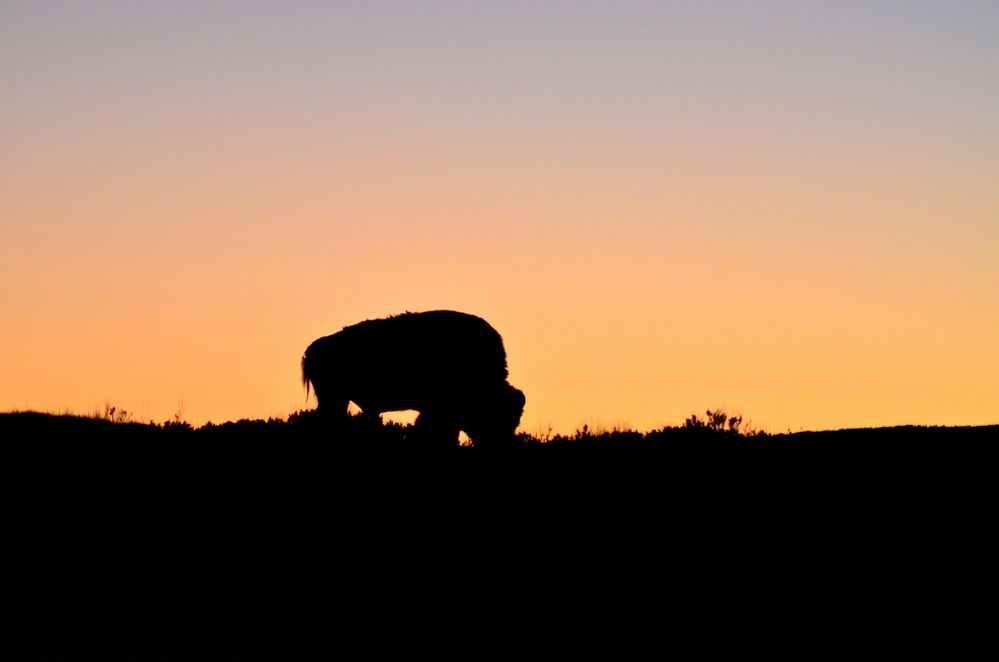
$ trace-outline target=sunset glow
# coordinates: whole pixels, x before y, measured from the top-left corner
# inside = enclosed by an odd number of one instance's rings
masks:
[[[571,432],[581,425],[646,429],[681,423],[687,415],[721,407],[769,431],[917,424],[999,424],[999,3],[948,3],[845,2],[673,3],[3,3],[0,23],[0,410],[91,411],[109,402],[147,420],[165,421],[180,411],[190,423],[279,416],[307,407],[298,361],[310,341],[366,318],[445,307],[480,315],[503,334],[512,382],[528,396],[521,430]]]

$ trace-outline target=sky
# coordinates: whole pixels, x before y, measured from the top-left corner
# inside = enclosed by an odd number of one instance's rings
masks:
[[[455,309],[483,316],[504,336],[512,382],[528,396],[521,429],[535,434],[581,427],[655,429],[719,407],[771,432],[908,424],[973,425],[999,422],[999,2],[775,2],[39,2],[2,0],[0,21],[0,409],[88,413],[109,403],[144,420],[165,421],[178,414],[192,423],[284,416],[313,405],[300,382],[300,356],[310,341],[358,321],[408,311]]]

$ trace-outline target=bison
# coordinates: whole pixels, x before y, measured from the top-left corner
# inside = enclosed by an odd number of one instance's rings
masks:
[[[307,347],[302,359],[302,376],[307,395],[310,383],[323,419],[344,417],[351,401],[367,414],[379,414],[390,411],[415,410],[420,413],[413,428],[416,436],[425,440],[457,445],[459,431],[464,431],[476,447],[504,445],[512,442],[523,412],[525,395],[509,383],[506,356],[501,337],[496,330],[480,317],[455,311],[438,310],[363,321],[316,340]]]

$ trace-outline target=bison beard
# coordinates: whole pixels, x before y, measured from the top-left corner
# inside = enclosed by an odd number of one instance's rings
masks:
[[[501,337],[484,319],[455,311],[429,311],[364,321],[314,341],[306,350],[302,360],[303,381],[307,390],[311,384],[323,417],[344,417],[351,400],[366,414],[412,409],[419,412],[414,435],[425,444],[457,445],[459,430],[463,430],[476,446],[491,446],[512,442],[526,400],[523,393],[509,384],[506,357]]]

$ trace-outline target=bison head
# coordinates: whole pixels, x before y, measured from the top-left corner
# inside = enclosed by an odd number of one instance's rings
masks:
[[[520,423],[526,401],[524,393],[511,385],[504,383],[493,391],[489,398],[480,403],[474,414],[464,427],[466,432],[476,447],[491,447],[509,445],[514,441],[515,432]]]

